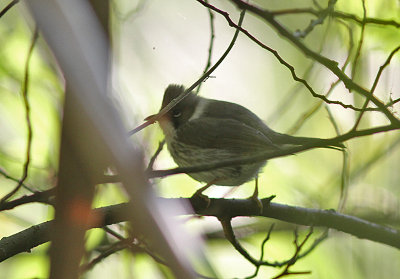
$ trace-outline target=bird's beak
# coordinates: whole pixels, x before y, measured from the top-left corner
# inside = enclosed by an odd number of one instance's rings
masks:
[[[144,121],[148,121],[153,123],[165,120],[166,118],[167,120],[167,114],[164,114],[160,116],[158,112],[157,114],[155,114],[148,116],[144,119]]]
[[[156,114],[152,114],[154,115],[146,116],[148,117],[144,118],[144,121],[149,121],[153,119],[158,115]]]

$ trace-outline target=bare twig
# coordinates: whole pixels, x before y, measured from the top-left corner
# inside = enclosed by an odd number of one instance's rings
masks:
[[[193,90],[202,82],[208,77],[209,77],[214,70],[220,65],[227,56],[233,47],[239,34],[239,30],[236,30],[231,42],[226,50],[217,62],[205,73],[194,83],[188,88],[180,95],[174,99],[166,106],[159,112],[150,119],[129,132],[128,135],[132,135],[138,132],[148,126],[155,123],[157,121],[166,113],[174,107],[178,103],[184,99]],[[240,16],[238,26],[241,26],[245,14],[245,10],[243,10]]]
[[[210,40],[208,52],[208,56],[205,68],[203,72],[204,73],[206,73],[209,68],[210,68],[211,64],[213,50],[214,44],[215,34],[215,30],[214,15],[212,10],[210,9],[208,9],[210,24]],[[197,88],[196,90],[197,94],[200,90],[203,83],[200,83]],[[208,2],[207,0],[204,1]]]
[[[158,156],[161,152],[165,144],[165,139],[160,142],[159,143],[158,147],[154,154],[151,158],[147,167],[147,171],[151,171],[153,168],[154,163]]]
[[[34,47],[38,37],[38,30],[36,26],[31,42],[28,52],[26,61],[25,66],[24,79],[22,89],[22,95],[24,103],[25,109],[27,129],[27,140],[26,153],[26,157],[23,169],[23,174],[16,187],[12,191],[7,194],[1,199],[0,204],[4,203],[8,199],[14,195],[22,186],[24,182],[28,176],[30,161],[31,157],[32,135],[32,128],[30,114],[30,105],[28,99],[29,75],[29,70],[30,62]]]
[[[299,275],[308,274],[312,273],[308,271],[302,272],[297,272],[289,271],[289,268],[294,265],[297,261],[298,260],[298,256],[305,243],[306,243],[312,234],[313,232],[313,228],[311,227],[309,231],[309,232],[301,243],[298,242],[298,235],[297,228],[294,232],[294,237],[295,235],[294,242],[295,248],[295,253],[286,265],[284,269],[281,273],[274,277],[272,278],[275,279],[281,278],[287,275]]]
[[[391,52],[384,63],[381,65],[376,76],[373,84],[370,90],[371,94],[372,95],[373,95],[381,76],[385,68],[390,64],[391,60],[396,53],[400,50],[400,46],[399,46],[394,49]],[[363,105],[363,108],[359,114],[352,129],[353,131],[357,129],[365,112],[368,105],[370,101],[369,99],[366,99]]]
[[[400,125],[390,124],[361,130],[351,131],[336,137],[329,139],[322,139],[318,142],[308,145],[294,147],[273,151],[274,152],[268,151],[251,156],[237,158],[229,160],[211,162],[207,164],[195,165],[188,167],[180,167],[163,170],[154,170],[147,173],[147,178],[160,178],[183,173],[193,173],[210,170],[223,167],[234,166],[257,162],[290,155],[315,148],[326,147],[331,145],[335,145],[348,140],[371,135],[400,129]],[[105,183],[113,183],[120,182],[120,178],[117,174],[113,176],[103,176],[100,181],[95,182],[98,184]]]
[[[125,248],[129,248],[131,252],[137,253],[138,252],[142,252],[147,254],[157,262],[163,265],[168,266],[168,263],[162,259],[157,255],[150,250],[145,244],[135,237],[134,242],[132,238],[126,238],[121,235],[117,232],[106,226],[102,228],[109,234],[113,236],[119,240],[119,241],[123,241],[127,243],[129,245]]]
[[[144,253],[148,255],[156,262],[165,266],[169,267],[168,262],[167,262],[161,258],[156,254],[149,249],[147,244],[146,244],[142,241],[136,238],[132,241],[132,238],[126,238],[121,235],[117,232],[113,230],[106,226],[102,228],[109,234],[113,236],[119,240],[119,242],[125,244],[125,246],[123,249],[127,248],[133,253],[137,253],[139,252]],[[198,273],[196,273],[199,278],[209,279],[211,278]]]
[[[18,206],[34,202],[37,202],[47,204],[53,204],[51,200],[51,199],[55,194],[55,188],[51,188],[51,189],[34,193],[30,195],[26,195],[14,200],[8,201],[6,201],[0,204],[0,211],[9,210],[10,210]]]
[[[0,18],[9,10],[20,1],[18,0],[14,0],[12,1],[4,8],[2,8],[4,9],[0,11]]]
[[[320,108],[324,103],[322,100],[312,106],[308,111],[304,112],[302,116],[296,121],[288,131],[289,134],[293,134],[297,132],[311,116],[315,114]],[[347,28],[349,35],[349,44],[347,57],[342,67],[343,72],[347,67],[350,61],[351,53],[354,46],[353,42],[353,38],[352,31],[350,27],[344,23],[340,22],[341,23]],[[331,83],[331,84],[328,90],[324,95],[328,98],[333,91],[340,82],[340,79],[337,79],[335,82]],[[320,50],[319,53],[321,52]]]
[[[333,12],[335,4],[336,4],[337,0],[330,0],[328,3],[328,7],[325,9],[321,10],[321,11],[316,20],[311,20],[310,24],[302,31],[301,30],[297,30],[294,34],[295,36],[300,38],[304,38],[311,32],[312,32],[317,25],[323,24],[324,20]]]
[[[371,24],[387,26],[391,26],[396,28],[400,28],[400,23],[394,20],[388,20],[376,18],[365,18],[364,20],[357,17],[356,15],[347,13],[340,11],[333,11],[331,14],[332,17],[348,20],[351,20],[361,25],[364,23],[367,24]],[[271,12],[272,15],[277,16],[296,14],[311,14],[318,17],[325,10],[317,10],[310,8],[297,8],[293,9],[288,9],[272,11]]]
[[[342,106],[343,108],[350,109],[357,111],[360,111],[361,109],[349,104],[344,104],[343,102],[331,100],[327,98],[323,95],[316,92],[305,79],[298,77],[293,66],[291,65],[282,58],[277,51],[271,48],[264,44],[245,29],[238,25],[233,22],[228,13],[209,4],[202,0],[196,0],[200,3],[206,7],[211,9],[222,15],[227,21],[229,25],[239,30],[249,38],[261,47],[266,50],[272,53],[278,60],[281,64],[288,68],[291,73],[292,77],[294,80],[303,84],[311,94],[312,96],[320,99],[329,104],[334,104]],[[327,60],[331,64],[337,65],[337,62],[328,59],[316,53],[314,54],[324,58],[325,63]],[[345,73],[340,72],[342,77]],[[294,37],[293,34],[289,36]],[[319,62],[321,61],[315,60]]]
[[[345,204],[347,200],[347,195],[348,191],[350,166],[349,167],[350,162],[349,158],[348,149],[346,148],[342,150],[342,164],[341,181],[340,185],[341,185],[340,197],[338,207],[338,212],[341,212],[344,208]],[[339,127],[330,109],[326,105],[326,109],[330,120],[333,125],[337,135],[341,134]]]
[[[120,241],[113,243],[103,252],[86,264],[81,266],[79,271],[81,275],[86,272],[92,269],[95,265],[99,263],[109,256],[115,254],[115,253],[120,251],[129,247],[129,244],[125,241]]]
[[[318,62],[324,66],[334,74],[341,80],[348,90],[353,90],[359,94],[370,100],[373,104],[377,106],[382,113],[386,116],[388,120],[392,123],[400,124],[400,121],[392,113],[382,101],[361,86],[355,82],[340,69],[337,62],[319,54],[309,48],[277,21],[275,19],[273,14],[267,10],[259,8],[244,1],[238,0],[230,0],[234,3],[241,9],[245,9],[257,15],[272,26],[278,33],[292,43],[305,55]],[[324,98],[323,94],[318,96]]]
[[[0,169],[0,174],[5,178],[13,181],[19,183],[20,179],[18,179],[9,175],[6,171],[1,168]],[[24,183],[22,183],[22,187],[31,192],[31,193],[35,193],[36,191],[32,188]]]
[[[290,107],[292,105],[296,104],[295,99],[296,101],[296,96],[298,96],[297,92],[302,88],[302,84],[300,83],[296,83],[293,87],[286,95],[270,116],[266,122],[270,124],[274,121],[281,117]],[[323,36],[320,43],[318,52],[321,53],[325,44],[325,42],[329,33],[328,30],[329,29],[331,25],[329,23],[323,33]],[[312,71],[316,64],[315,61],[311,61],[310,65],[306,69],[303,74],[303,79],[308,80],[312,72]]]
[[[360,36],[356,52],[352,67],[351,76],[354,80],[355,76],[355,74],[357,69],[358,63],[360,57],[363,44],[364,40],[365,29],[366,25],[365,24],[365,20],[367,16],[367,13],[365,4],[365,0],[361,0],[363,9],[363,20],[361,25],[361,29]]]
[[[230,166],[233,166],[262,161],[269,159],[292,155],[300,152],[318,147],[324,147],[351,139],[370,135],[400,129],[400,126],[392,125],[381,126],[363,130],[351,131],[342,135],[329,139],[321,139],[321,143],[316,143],[311,145],[288,148],[284,150],[279,150],[272,152],[266,152],[251,156],[222,161],[214,162],[203,165],[198,165],[187,167],[181,167],[165,170],[156,170],[148,174],[149,178],[164,177],[180,173],[192,173]]]
[[[259,262],[262,262],[264,259],[265,248],[265,244],[267,243],[270,238],[272,231],[274,227],[274,225],[273,223],[270,227],[266,236],[261,244],[261,251],[260,255]],[[251,275],[245,278],[248,279],[254,278],[257,276],[260,269],[261,265],[257,265],[259,266],[256,266],[255,272]]]

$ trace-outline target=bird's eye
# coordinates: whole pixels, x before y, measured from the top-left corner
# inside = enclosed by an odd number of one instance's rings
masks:
[[[180,117],[182,114],[182,112],[180,111],[174,111],[173,113],[173,117],[176,118]]]

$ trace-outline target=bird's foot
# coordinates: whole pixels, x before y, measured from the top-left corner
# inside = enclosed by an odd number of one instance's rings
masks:
[[[259,196],[255,196],[253,195],[249,197],[248,200],[252,201],[252,202],[255,206],[257,208],[256,211],[257,209],[257,214],[261,215],[263,211],[263,205],[262,201],[257,197]]]
[[[190,199],[192,204],[197,206],[196,207],[196,208],[207,209],[210,205],[211,201],[209,197],[206,195],[205,195],[198,191],[196,191],[192,196]]]
[[[209,197],[202,193],[211,186],[213,185],[214,181],[213,181],[209,183],[199,189],[193,194],[191,198],[192,204],[197,204],[200,208],[207,209],[210,205],[211,201]]]
[[[253,202],[257,209],[257,213],[261,215],[263,211],[263,205],[261,200],[259,199],[258,194],[258,177],[256,177],[255,182],[255,188],[253,193],[248,199]]]

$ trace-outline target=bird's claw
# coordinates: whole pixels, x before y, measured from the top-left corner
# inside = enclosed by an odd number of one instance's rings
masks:
[[[190,199],[192,202],[192,204],[196,204],[201,208],[205,209],[209,208],[211,202],[210,198],[202,193],[202,191],[204,190],[200,189],[194,193]]]

